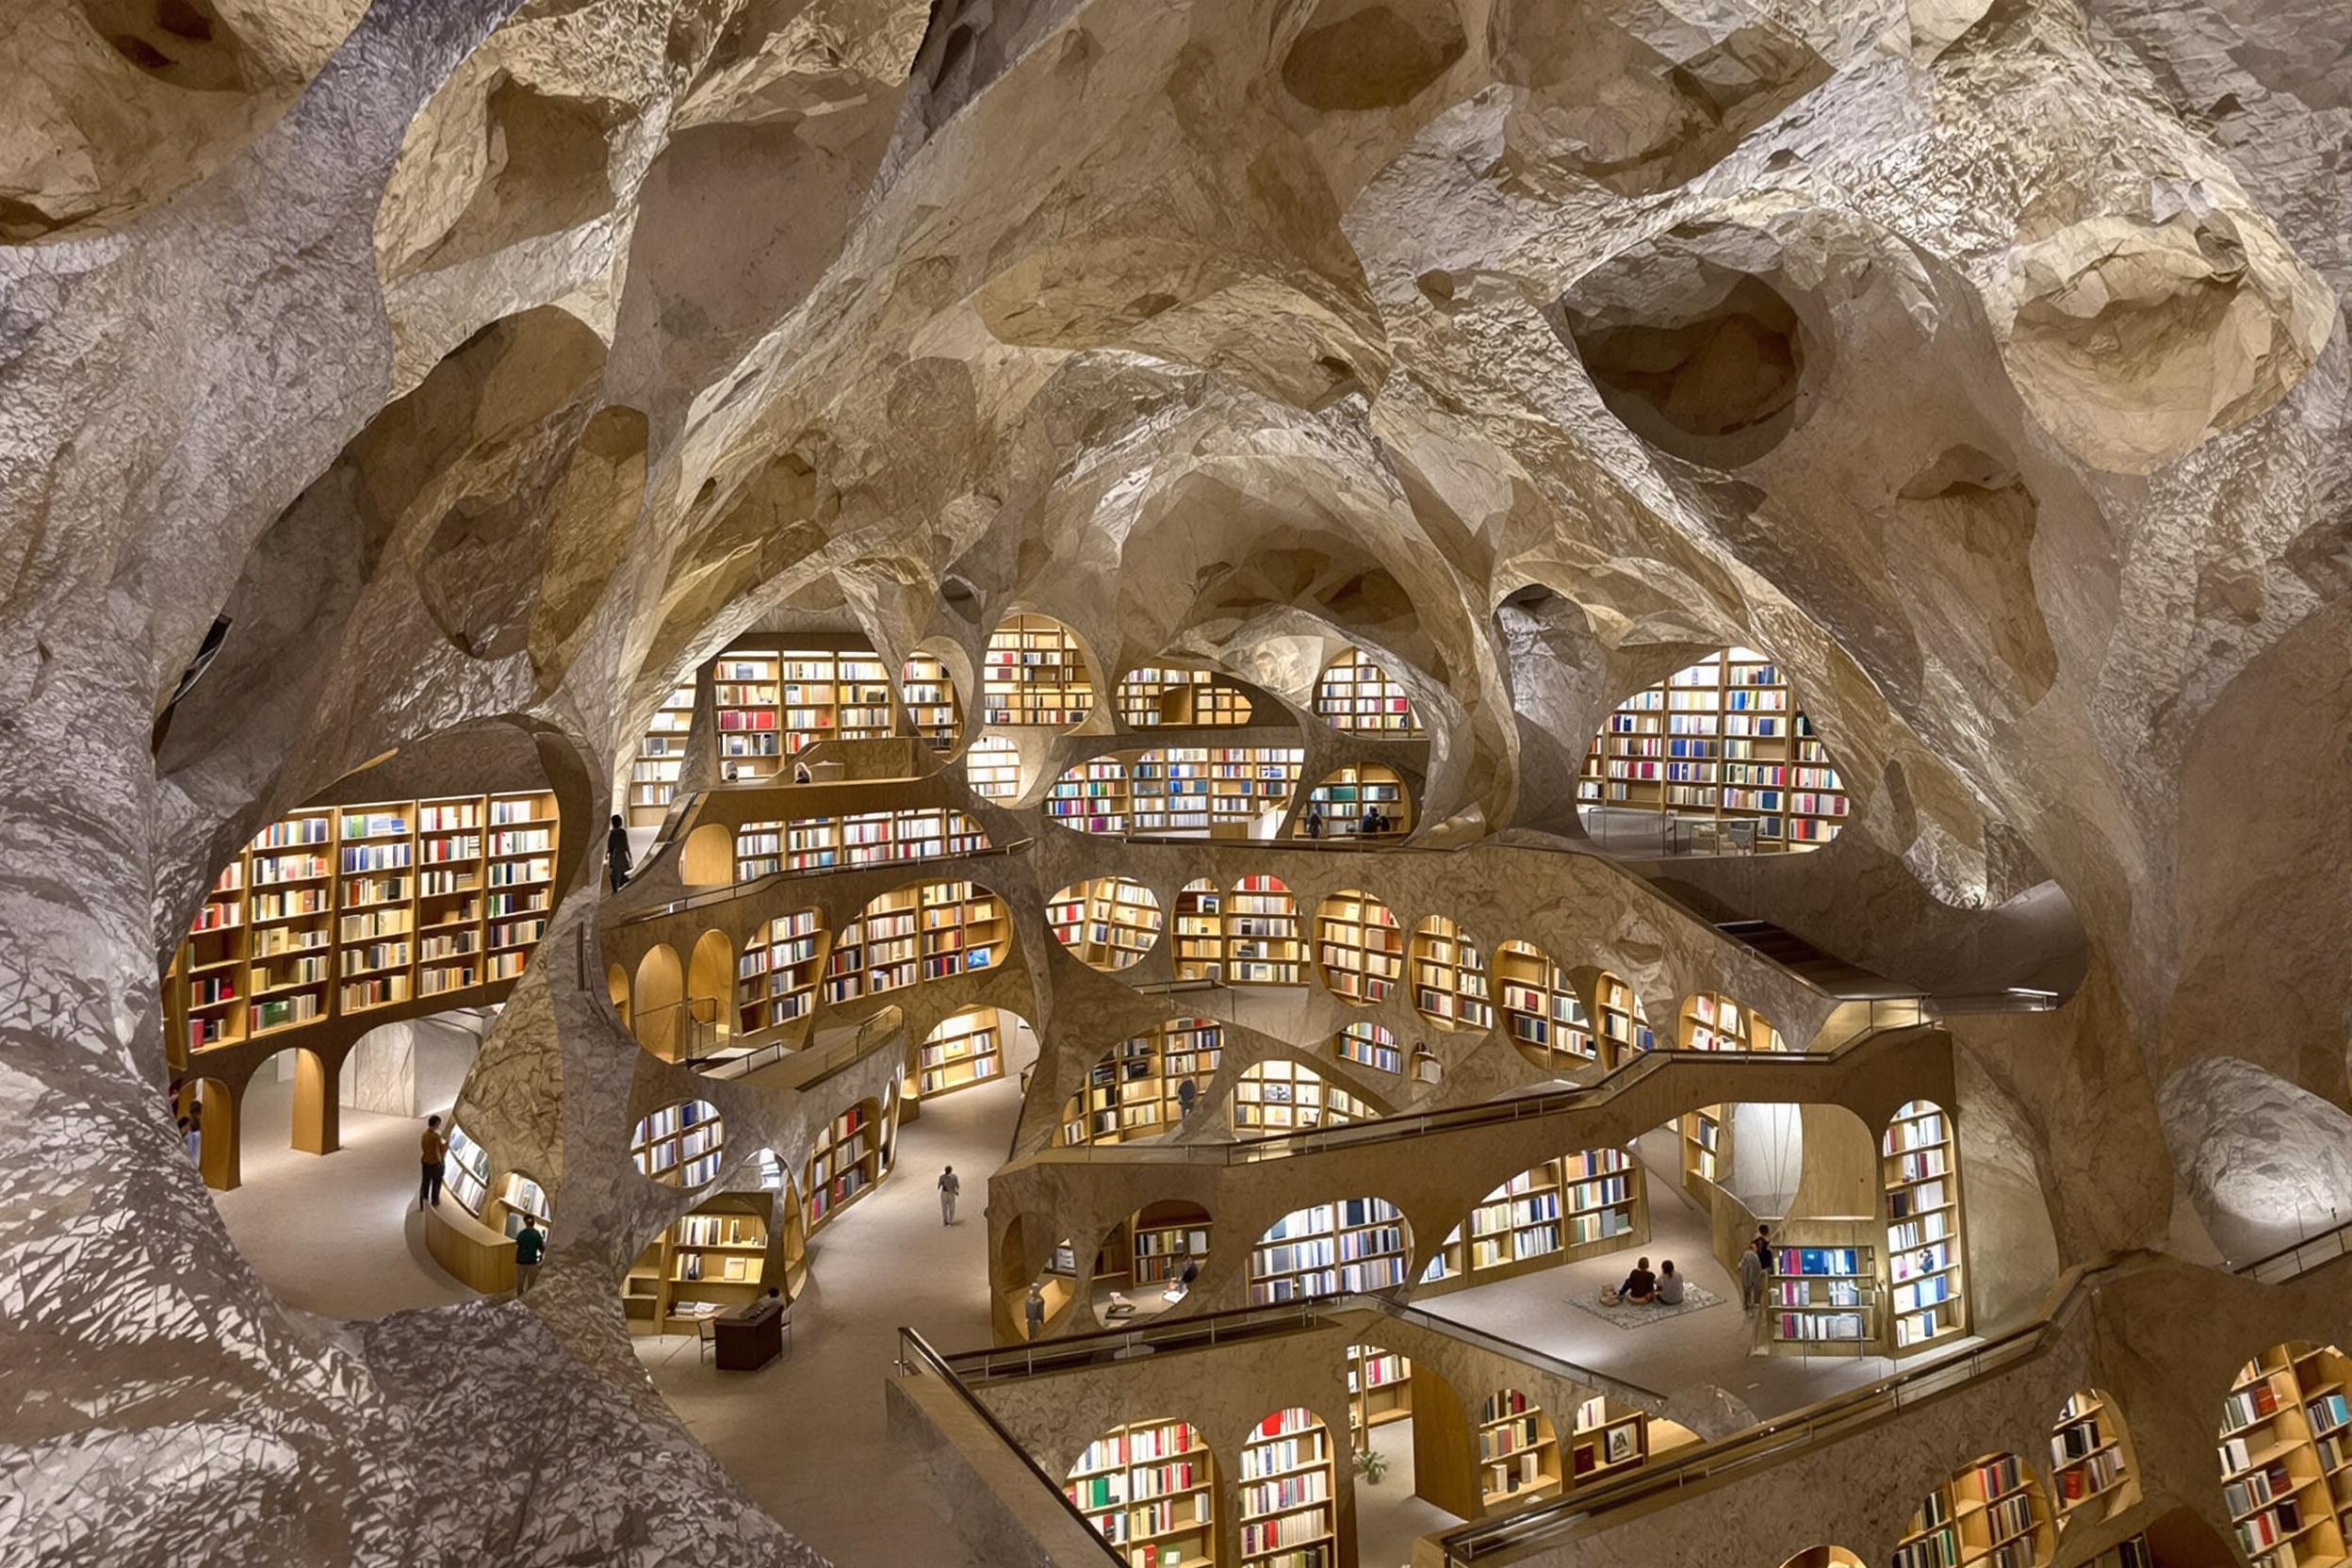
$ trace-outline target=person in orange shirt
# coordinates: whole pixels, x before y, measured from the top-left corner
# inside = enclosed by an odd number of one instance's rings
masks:
[[[446,1167],[448,1141],[439,1130],[441,1118],[434,1114],[427,1119],[427,1127],[420,1139],[421,1168],[418,1207],[422,1210],[429,1202],[437,1207],[440,1200]]]

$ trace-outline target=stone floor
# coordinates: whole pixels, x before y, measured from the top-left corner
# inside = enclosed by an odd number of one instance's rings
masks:
[[[1414,1494],[1413,1422],[1408,1418],[1375,1427],[1370,1435],[1371,1446],[1389,1460],[1389,1468],[1378,1486],[1355,1485],[1358,1540],[1358,1568],[1410,1568],[1414,1540],[1462,1523],[1459,1517]]]

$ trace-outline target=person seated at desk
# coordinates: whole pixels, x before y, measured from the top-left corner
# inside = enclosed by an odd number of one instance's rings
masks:
[[[1164,1293],[1164,1300],[1171,1304],[1182,1301],[1188,1294],[1192,1285],[1199,1276],[1200,1268],[1198,1261],[1187,1257],[1180,1275]]]
[[[1656,1286],[1656,1302],[1660,1305],[1679,1305],[1684,1303],[1684,1277],[1676,1271],[1673,1260],[1663,1260]]]
[[[1609,1304],[1650,1304],[1655,1300],[1658,1287],[1657,1278],[1650,1269],[1650,1260],[1643,1255],[1615,1292],[1603,1292],[1603,1302]]]

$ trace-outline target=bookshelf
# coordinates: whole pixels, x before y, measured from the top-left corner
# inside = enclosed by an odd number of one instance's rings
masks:
[[[1679,1119],[1684,1189],[1702,1203],[1711,1202],[1707,1186],[1723,1182],[1732,1166],[1731,1126],[1725,1106],[1714,1103],[1683,1113]]]
[[[1964,1331],[1967,1320],[1959,1184],[1950,1117],[1932,1102],[1918,1101],[1900,1107],[1881,1141],[1893,1345],[1898,1354]]]
[[[1177,1281],[1187,1262],[1205,1264],[1211,1246],[1213,1226],[1207,1211],[1187,1201],[1172,1200],[1154,1202],[1133,1216],[1127,1225],[1127,1277],[1135,1286],[1164,1286]]]
[[[965,757],[967,779],[974,793],[984,798],[1010,802],[1019,796],[1021,770],[1017,746],[1009,739],[999,736],[985,736],[973,743]]]
[[[2346,1385],[2352,1381],[2352,1361],[2334,1348],[2292,1341],[2269,1348],[2243,1366],[2223,1405],[2217,1456],[2235,1541],[2255,1568],[2314,1568],[2342,1560],[2352,1538],[2352,1405],[2347,1405]]]
[[[762,1196],[726,1193],[682,1217],[658,1233],[633,1262],[623,1282],[623,1308],[631,1324],[660,1333],[681,1328],[690,1331],[698,1319],[757,1300],[768,1284],[772,1237]]]
[[[1631,1056],[1652,1050],[1656,1042],[1640,998],[1623,979],[1605,970],[1598,974],[1594,988],[1594,1012],[1606,1055],[1606,1065],[1613,1069]]]
[[[1242,876],[1223,905],[1223,923],[1225,942],[1223,982],[1232,987],[1286,987],[1302,985],[1300,925],[1295,900],[1285,883],[1271,875]]]
[[[1240,1452],[1237,1523],[1241,1563],[1247,1568],[1335,1568],[1337,1556],[1335,1450],[1324,1423],[1305,1408],[1289,1408],[1266,1416],[1251,1430]]]
[[[825,936],[819,912],[812,908],[775,917],[753,927],[738,958],[736,1037],[742,1039],[799,1023],[813,1016]]]
[[[2021,1461],[2011,1454],[1988,1454],[1978,1459],[1931,1493],[1912,1518],[1909,1531],[1897,1543],[1890,1568],[1965,1568],[1981,1562],[1987,1568],[2029,1568],[2048,1561],[2054,1551],[2054,1530],[2040,1482]]]
[[[737,779],[762,779],[778,774],[783,752],[782,719],[782,662],[776,654],[749,649],[730,649],[719,655],[711,666],[718,747],[723,766]]]
[[[666,1105],[636,1122],[631,1138],[631,1156],[641,1172],[667,1185],[688,1187],[703,1186],[717,1176],[725,1139],[725,1124],[716,1107],[707,1101],[690,1100]]]
[[[1411,950],[1414,1006],[1421,1015],[1442,1028],[1456,1030],[1491,1029],[1494,1020],[1486,964],[1480,949],[1447,916],[1432,915],[1420,922],[1413,935]]]
[[[1316,925],[1316,965],[1327,988],[1344,1000],[1367,1004],[1384,1002],[1392,993],[1404,969],[1404,939],[1395,915],[1383,903],[1358,890],[1346,890],[1324,899],[1318,908]]]
[[[1741,646],[1711,654],[1620,703],[1591,743],[1578,784],[1579,807],[1657,812],[1733,829],[1758,852],[1806,850],[1834,840],[1849,809],[1841,779],[1777,666],[1765,655]]]
[[[1190,1018],[1169,1021],[1147,1034],[1122,1041],[1091,1069],[1076,1092],[1066,1102],[1062,1115],[1062,1142],[1070,1146],[1138,1140],[1174,1131],[1184,1118],[1187,1094],[1197,1106],[1221,1059],[1221,1028],[1212,1020]]]
[[[990,846],[986,831],[965,812],[949,808],[926,808],[844,815],[748,822],[737,826],[735,838],[735,880],[741,884],[783,872],[812,872],[961,857],[987,851]]]
[[[1212,881],[1201,879],[1187,884],[1177,895],[1174,910],[1174,977],[1178,980],[1218,980],[1223,975],[1225,959],[1223,909],[1224,896]]]
[[[1558,1494],[1562,1484],[1560,1446],[1551,1420],[1540,1405],[1516,1389],[1502,1388],[1487,1394],[1481,1401],[1478,1432],[1481,1500],[1487,1511],[1509,1511]]]
[[[1406,1063],[1395,1034],[1384,1026],[1367,1021],[1348,1023],[1333,1038],[1332,1047],[1335,1057],[1360,1067],[1389,1074],[1402,1074]]]
[[[942,662],[929,655],[916,654],[904,661],[900,674],[900,692],[907,724],[913,735],[926,742],[933,750],[951,751],[960,729],[960,705],[955,682]]]
[[[1736,1053],[1774,1053],[1786,1050],[1781,1035],[1768,1021],[1729,997],[1714,992],[1698,992],[1686,999],[1680,1017],[1679,1042],[1680,1049]]]
[[[1592,1021],[1567,976],[1541,949],[1522,940],[1504,941],[1495,955],[1494,972],[1505,1027],[1525,1059],[1546,1071],[1566,1071],[1597,1062],[1598,1053]]]
[[[1356,1198],[1293,1210],[1267,1229],[1252,1250],[1249,1263],[1250,1300],[1254,1306],[1330,1295],[1378,1290],[1406,1282],[1410,1240],[1402,1216],[1393,1205],[1378,1198]]]
[[[510,1171],[504,1176],[495,1199],[498,1208],[492,1217],[504,1235],[512,1237],[518,1233],[527,1219],[535,1222],[544,1233],[552,1224],[552,1205],[541,1183],[518,1171]]]
[[[1845,1230],[1825,1223],[1817,1236],[1802,1220],[1784,1223],[1773,1249],[1773,1273],[1765,1284],[1764,1313],[1771,1348],[1788,1347],[1810,1354],[1877,1354],[1883,1343],[1877,1304],[1878,1270],[1873,1248],[1853,1242]]]
[[[1089,879],[1061,890],[1047,905],[1047,919],[1062,945],[1098,972],[1116,972],[1141,961],[1158,941],[1164,920],[1155,895],[1145,885],[1126,877],[1107,876]]]
[[[1403,687],[1364,650],[1350,648],[1328,664],[1317,681],[1314,711],[1335,728],[1352,731],[1375,731],[1399,736],[1419,736],[1426,732]]]
[[[1413,1415],[1412,1366],[1408,1357],[1372,1346],[1360,1344],[1348,1347],[1346,1352],[1351,1448],[1362,1452],[1367,1446],[1367,1433],[1373,1429]]]
[[[559,824],[551,792],[526,792],[370,803],[300,810],[265,827],[219,873],[166,972],[169,1022],[190,1052],[214,1050],[428,998],[478,1003],[482,988],[519,976],[548,919]]]
[[[1308,792],[1310,808],[1320,812],[1323,822],[1320,836],[1326,839],[1355,838],[1400,838],[1413,831],[1411,798],[1400,776],[1395,770],[1376,763],[1340,768]],[[1366,810],[1378,809],[1385,825],[1377,835],[1365,833],[1363,824]],[[1304,812],[1293,828],[1293,838],[1308,838]]]
[[[1650,1421],[1642,1412],[1612,1411],[1603,1395],[1584,1399],[1573,1415],[1567,1479],[1571,1488],[1587,1486],[1643,1464],[1651,1449]]]
[[[2116,1517],[2138,1502],[2140,1494],[2125,1446],[2122,1425],[2113,1404],[2097,1389],[2082,1389],[2067,1398],[2053,1424],[2050,1442],[2051,1495],[2061,1527],[2079,1522],[2094,1523]]]
[[[1489,1193],[1429,1257],[1420,1283],[1458,1289],[1637,1246],[1648,1234],[1645,1183],[1642,1167],[1629,1149],[1597,1149],[1569,1153],[1522,1172]]]
[[[1335,1126],[1375,1118],[1379,1113],[1356,1097],[1328,1083],[1308,1066],[1279,1057],[1255,1064],[1245,1070],[1236,1082],[1231,1116],[1235,1132],[1244,1135]]]
[[[882,1119],[876,1102],[869,1097],[829,1121],[807,1162],[804,1182],[806,1230],[810,1236],[874,1186],[884,1172]]]
[[[990,1006],[965,1009],[940,1021],[916,1050],[916,1089],[924,1100],[998,1080],[1004,1075],[1004,1043],[1011,1025],[1010,1017]]]
[[[912,885],[877,897],[838,933],[825,964],[824,1000],[831,1004],[884,994],[927,981],[993,968],[1010,936],[1005,906],[991,891],[966,881]]]
[[[1129,776],[1132,832],[1141,836],[1182,838],[1245,838],[1279,820],[1295,794],[1303,763],[1301,747],[1171,747],[1145,751],[1135,758]]]
[[[1066,727],[1083,721],[1093,708],[1094,689],[1086,660],[1073,633],[1058,622],[1040,615],[1021,614],[1010,617],[992,633],[985,656],[982,694],[983,722],[988,726]]]
[[[1145,665],[1130,672],[1119,684],[1114,698],[1121,720],[1133,728],[1243,727],[1252,721],[1253,708],[1247,695],[1208,670]]]
[[[486,1195],[490,1168],[487,1152],[452,1119],[449,1127],[444,1189],[468,1214],[480,1218]]]
[[[1119,1425],[1087,1446],[1067,1475],[1065,1494],[1104,1541],[1123,1553],[1131,1568],[1214,1568],[1217,1537],[1215,1465],[1208,1445],[1197,1430],[1184,1422],[1155,1419]]]
[[[1066,771],[1049,790],[1043,806],[1049,819],[1069,829],[1092,834],[1119,835],[1128,832],[1132,807],[1127,765],[1116,756],[1106,756],[1080,763]]]
[[[659,826],[672,805],[689,743],[695,694],[694,682],[674,687],[651,719],[631,765],[629,797],[629,823],[634,826]]]

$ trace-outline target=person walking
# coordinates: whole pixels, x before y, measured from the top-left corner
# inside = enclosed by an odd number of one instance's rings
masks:
[[[545,1251],[547,1238],[537,1226],[536,1220],[527,1216],[521,1229],[515,1236],[516,1298],[526,1293],[535,1282]]]
[[[439,1132],[441,1118],[436,1114],[427,1118],[427,1127],[420,1139],[420,1156],[421,1166],[418,1208],[423,1209],[429,1203],[437,1207],[440,1200],[445,1174],[448,1139]]]
[[[608,872],[611,890],[616,893],[624,888],[629,876],[633,863],[627,829],[621,815],[612,814],[607,841]]]
[[[1743,1250],[1740,1262],[1740,1279],[1743,1311],[1753,1313],[1759,1311],[1762,1305],[1765,1269],[1761,1254],[1754,1244]]]
[[[955,1224],[955,1212],[960,1190],[960,1180],[954,1171],[952,1165],[947,1165],[938,1182],[943,1227]]]

